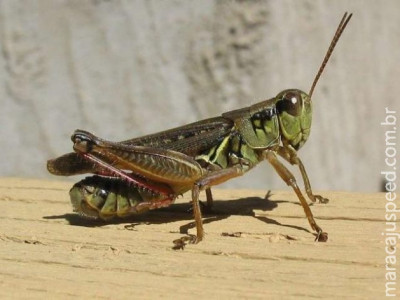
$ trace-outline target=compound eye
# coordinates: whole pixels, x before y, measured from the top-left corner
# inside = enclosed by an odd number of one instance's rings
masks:
[[[299,116],[301,112],[302,102],[302,101],[301,97],[299,93],[291,92],[287,92],[287,93],[283,95],[282,99],[279,100],[276,105],[277,105],[277,109],[279,113],[285,112],[284,111],[293,116]]]

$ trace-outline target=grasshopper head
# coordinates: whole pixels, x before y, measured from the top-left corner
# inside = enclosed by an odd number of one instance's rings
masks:
[[[276,107],[278,114],[280,128],[282,135],[282,141],[287,142],[297,150],[305,143],[310,133],[312,117],[312,108],[311,99],[313,92],[320,77],[340,37],[351,18],[353,14],[347,15],[347,11],[342,18],[329,47],[323,61],[313,82],[309,94],[308,94],[296,89],[292,89],[286,90],[278,94],[276,98]]]
[[[312,118],[312,106],[311,99],[305,92],[295,89],[289,89],[278,94],[276,98],[276,107],[278,115],[279,123],[282,135],[282,140],[287,142],[297,150],[305,143],[310,133]]]

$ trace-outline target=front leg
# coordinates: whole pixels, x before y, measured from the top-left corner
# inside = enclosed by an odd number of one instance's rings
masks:
[[[328,203],[329,201],[330,200],[319,195],[314,195],[312,191],[311,185],[306,171],[304,166],[301,160],[297,155],[296,151],[293,147],[289,145],[285,145],[284,147],[279,147],[277,153],[283,158],[291,164],[294,165],[298,165],[300,171],[302,176],[305,187],[306,192],[309,198],[312,202],[316,202],[317,199],[319,203]]]
[[[263,152],[264,157],[268,160],[275,169],[280,176],[285,182],[287,185],[291,186],[297,195],[299,199],[312,229],[316,231],[317,235],[316,240],[321,241],[327,241],[328,237],[327,233],[323,231],[321,227],[318,226],[314,218],[310,208],[306,200],[300,190],[297,184],[294,176],[278,159],[274,151],[267,150]]]

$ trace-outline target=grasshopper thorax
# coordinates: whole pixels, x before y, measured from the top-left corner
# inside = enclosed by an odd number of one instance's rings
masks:
[[[312,118],[312,106],[311,99],[305,92],[295,89],[290,89],[283,91],[276,96],[276,108],[278,116],[282,142],[287,143],[294,147],[297,150],[305,143],[310,133]]]

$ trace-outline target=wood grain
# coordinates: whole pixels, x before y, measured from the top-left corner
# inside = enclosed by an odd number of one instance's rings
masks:
[[[331,199],[327,205],[313,205],[312,209],[317,221],[329,234],[329,241],[325,243],[316,243],[300,206],[293,193],[288,191],[273,191],[269,198],[265,199],[266,190],[215,190],[215,214],[204,217],[206,240],[197,245],[189,245],[183,250],[172,250],[172,241],[182,236],[180,230],[191,227],[192,217],[187,211],[189,199],[186,195],[170,208],[155,211],[130,219],[107,224],[83,220],[71,212],[68,193],[71,184],[64,182],[10,178],[1,178],[0,183],[0,201],[2,215],[0,219],[0,298],[7,298],[134,298],[215,299],[219,298],[284,299],[333,297],[337,298],[378,299],[384,295],[384,245],[381,233],[384,227],[384,194],[333,192],[322,193]]]

